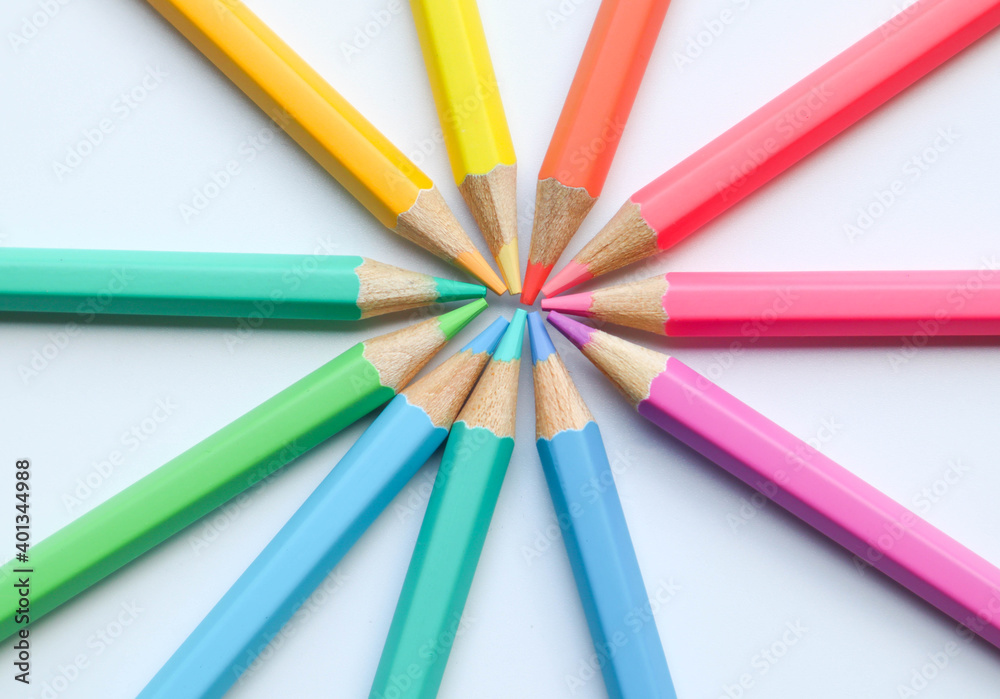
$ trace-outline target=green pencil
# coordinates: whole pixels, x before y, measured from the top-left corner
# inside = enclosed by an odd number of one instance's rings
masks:
[[[514,446],[514,434],[519,366],[526,319],[525,310],[518,309],[483,375],[452,428],[388,634],[369,699],[433,699],[439,688],[453,641],[460,628],[461,617]]]
[[[488,306],[482,299],[435,318],[361,342],[31,548],[27,563],[11,561],[0,570],[0,579],[7,579],[15,569],[33,569],[30,622],[39,618],[139,556],[393,397],[459,330]],[[16,594],[0,596],[0,641],[15,632],[14,618],[19,606]]]
[[[0,311],[73,313],[89,318],[97,314],[153,315],[331,320],[354,320],[444,302],[485,297],[485,286],[437,278],[356,256],[47,249],[21,248],[0,248]]]

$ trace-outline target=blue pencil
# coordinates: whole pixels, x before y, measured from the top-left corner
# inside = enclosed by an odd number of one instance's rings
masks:
[[[564,540],[596,651],[602,659],[601,667],[608,695],[613,699],[677,699],[656,626],[649,613],[650,604],[598,427],[554,347],[537,311],[528,317],[535,389],[537,447],[559,522],[565,523]]]
[[[220,697],[226,692],[428,458],[443,443],[454,420],[509,323],[500,317],[463,349],[394,398],[200,624],[140,694],[143,699],[174,699]]]

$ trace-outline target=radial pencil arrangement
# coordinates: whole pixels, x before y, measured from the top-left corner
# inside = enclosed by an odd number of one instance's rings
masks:
[[[291,4],[260,0],[156,0],[93,4],[19,0],[3,12],[13,59],[0,67],[11,103],[0,137],[10,152],[0,172],[0,316],[5,362],[0,417],[12,555],[0,569],[0,697],[194,699],[230,697],[609,697],[620,699],[911,697],[995,698],[1000,682],[1000,581],[994,410],[1000,370],[1000,280],[996,241],[1000,0],[927,0],[816,5],[782,2],[409,0]]]

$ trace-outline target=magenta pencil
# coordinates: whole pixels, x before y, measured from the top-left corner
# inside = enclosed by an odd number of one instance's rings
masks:
[[[673,272],[640,281],[577,294],[543,300],[542,308],[676,337],[691,336],[709,337],[810,336],[902,336],[922,333],[932,336],[1000,335],[1000,275],[991,269],[966,271],[694,272]]]
[[[678,360],[628,342],[553,312],[547,319],[609,377],[636,408],[638,413],[728,471],[992,644],[1000,648],[1000,570],[884,494],[760,414]]]

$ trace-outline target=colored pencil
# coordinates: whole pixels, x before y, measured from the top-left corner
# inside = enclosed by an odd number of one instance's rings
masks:
[[[520,265],[518,249],[516,199],[516,157],[476,0],[411,0],[411,6],[455,181],[486,240],[511,294],[519,294],[521,290]]]
[[[524,303],[532,305],[559,257],[599,197],[602,190],[669,5],[669,0],[603,0],[601,4],[538,176],[533,229],[522,297]]]
[[[678,360],[625,341],[553,312],[548,320],[612,380],[642,416],[694,449],[871,565],[996,646],[1000,647],[1000,570],[884,494],[760,414]]]
[[[918,0],[879,28],[630,197],[600,233],[542,288],[545,296],[554,296],[580,283],[668,249],[816,150],[915,82],[1000,25],[1000,0]]]
[[[140,694],[143,699],[195,697],[202,699],[223,696],[429,457],[443,443],[456,416],[508,324],[501,317],[463,349],[394,398],[186,640]]]
[[[492,359],[454,425],[441,462],[370,693],[370,698],[430,699],[436,696],[459,624],[513,448],[519,367],[526,315],[520,308],[515,314]]]
[[[437,278],[356,256],[169,252],[104,250],[0,248],[0,311],[72,313],[89,317],[96,314],[152,315],[333,320],[356,320],[443,302],[485,297],[485,286]]]
[[[354,345],[350,349],[32,547],[31,566],[40,572],[32,587],[32,622],[77,595],[393,397],[445,343],[488,305],[481,299],[442,315]],[[0,641],[14,632],[17,603],[12,595],[0,600]],[[0,570],[2,580],[23,564],[11,561]]]
[[[640,616],[640,611],[651,608],[599,428],[555,349],[537,311],[528,318],[535,390],[536,444],[581,599],[608,692],[611,699],[677,699],[654,619]]]
[[[499,294],[505,291],[504,285],[462,229],[432,181],[239,0],[147,0],[151,5],[232,81],[383,224],[397,234],[469,272]]]
[[[902,336],[922,333],[929,336],[1000,335],[1000,278],[990,270],[974,271],[735,272],[691,273],[671,272],[638,282],[543,300],[541,308],[576,315],[674,337],[848,336]]]

